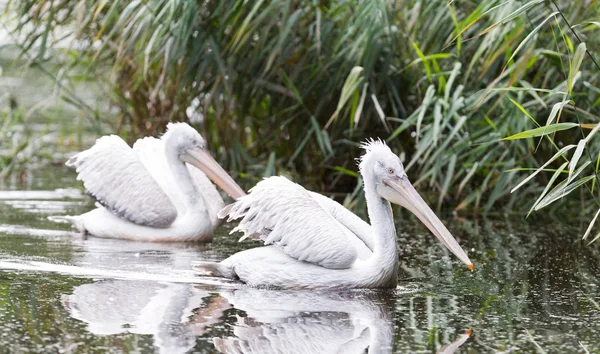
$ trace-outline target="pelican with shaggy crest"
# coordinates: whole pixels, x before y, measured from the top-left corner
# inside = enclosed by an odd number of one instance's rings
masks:
[[[390,202],[400,205],[414,213],[444,245],[472,270],[474,266],[452,235],[419,195],[409,181],[400,160],[383,141],[368,141],[363,146],[366,152],[360,159],[359,168],[363,180],[370,225],[334,201],[324,196],[307,190],[283,177],[270,177],[258,183],[250,192],[219,212],[219,217],[230,220],[241,219],[240,224],[231,232],[240,231],[244,234],[242,239],[249,237],[263,241],[267,245],[237,253],[219,263],[209,262],[197,262],[195,268],[203,274],[238,279],[251,286],[272,286],[282,288],[392,288],[397,286],[398,257],[395,226]]]
[[[195,129],[184,123],[168,123],[166,132],[160,139],[151,137],[138,139],[131,149],[120,137],[113,135],[101,137],[91,148],[75,155],[67,161],[66,165],[75,169],[87,192],[97,203],[97,208],[80,216],[51,216],[52,221],[69,222],[81,232],[100,237],[148,241],[211,241],[213,230],[218,224],[217,212],[224,206],[224,202],[211,180],[235,199],[246,194],[206,150],[204,139]]]

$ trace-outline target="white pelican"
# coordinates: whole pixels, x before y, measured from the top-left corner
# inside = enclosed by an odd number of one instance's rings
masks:
[[[137,140],[132,149],[119,137],[114,135],[101,137],[91,148],[75,155],[66,162],[67,166],[75,168],[88,194],[97,201],[97,208],[80,216],[54,216],[49,219],[59,222],[69,222],[81,232],[100,237],[150,241],[211,241],[212,231],[218,224],[217,212],[225,204],[218,192],[207,176],[235,199],[246,194],[206,151],[204,140],[198,132],[185,123],[169,123],[165,134],[159,139],[148,137]],[[187,164],[198,167],[201,172]]]
[[[419,195],[409,181],[399,158],[382,141],[371,141],[362,145],[367,152],[360,158],[359,169],[364,181],[364,189],[371,226],[336,202],[324,196],[307,190],[283,177],[271,177],[258,183],[247,196],[242,197],[219,212],[219,217],[229,216],[229,220],[243,218],[234,230],[243,232],[244,236],[262,240],[268,246],[255,248],[237,253],[219,263],[203,262],[196,263],[196,269],[205,274],[237,279],[252,286],[274,286],[282,288],[385,288],[396,287],[398,258],[394,220],[390,202],[403,206],[416,215],[442,243],[473,271],[473,265],[466,254],[442,223]]]

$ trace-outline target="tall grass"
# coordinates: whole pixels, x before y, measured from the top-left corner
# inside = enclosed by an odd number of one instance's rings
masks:
[[[599,70],[589,56],[599,45],[598,1],[447,1],[256,1],[226,0],[66,1],[33,0],[9,2],[8,24],[35,65],[46,65],[48,56],[61,56],[62,78],[80,74],[108,82],[119,116],[112,128],[130,137],[160,132],[167,121],[194,118],[222,163],[239,173],[249,186],[264,174],[283,173],[301,175],[313,188],[332,193],[349,193],[345,203],[350,207],[361,204],[354,160],[360,153],[357,143],[367,137],[382,137],[405,158],[405,165],[421,190],[429,190],[439,206],[490,210],[500,202],[508,208],[527,211],[542,209],[578,189],[581,204],[588,213],[596,210],[598,152],[591,139],[599,117]],[[70,44],[57,49],[52,40],[57,29],[71,34]],[[534,178],[519,182],[533,172]]]
[[[32,151],[32,140],[34,140],[31,133],[26,129],[18,130],[14,128],[25,120],[22,111],[18,109],[18,105],[13,96],[8,93],[0,92],[0,178],[5,178],[14,172],[19,170],[21,166],[31,159],[34,155]],[[2,79],[3,73],[2,67],[0,65],[0,80]]]

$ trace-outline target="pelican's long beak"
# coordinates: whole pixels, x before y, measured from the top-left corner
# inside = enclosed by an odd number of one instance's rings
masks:
[[[189,149],[182,157],[182,160],[198,168],[229,195],[236,200],[242,196],[246,195],[242,188],[228,174],[208,152],[204,150]]]
[[[428,206],[411,184],[406,176],[402,178],[396,179],[383,179],[384,186],[378,188],[378,193],[391,202],[398,204],[409,210],[418,217],[437,238],[453,253],[465,264],[473,271],[474,266],[466,254],[441,221]]]

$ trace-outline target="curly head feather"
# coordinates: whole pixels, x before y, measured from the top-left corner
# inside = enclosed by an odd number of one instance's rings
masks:
[[[394,154],[384,141],[379,138],[376,139],[370,138],[364,142],[360,144],[360,147],[365,150],[365,154],[358,158],[358,165],[361,170],[364,168],[366,163],[372,155],[376,154],[379,155]]]
[[[167,129],[161,138],[161,139],[165,141],[173,139],[173,141],[177,141],[176,144],[182,146],[182,147],[187,146],[197,145],[201,148],[205,148],[205,142],[202,136],[192,127],[186,123],[180,122],[169,122],[167,125]]]

